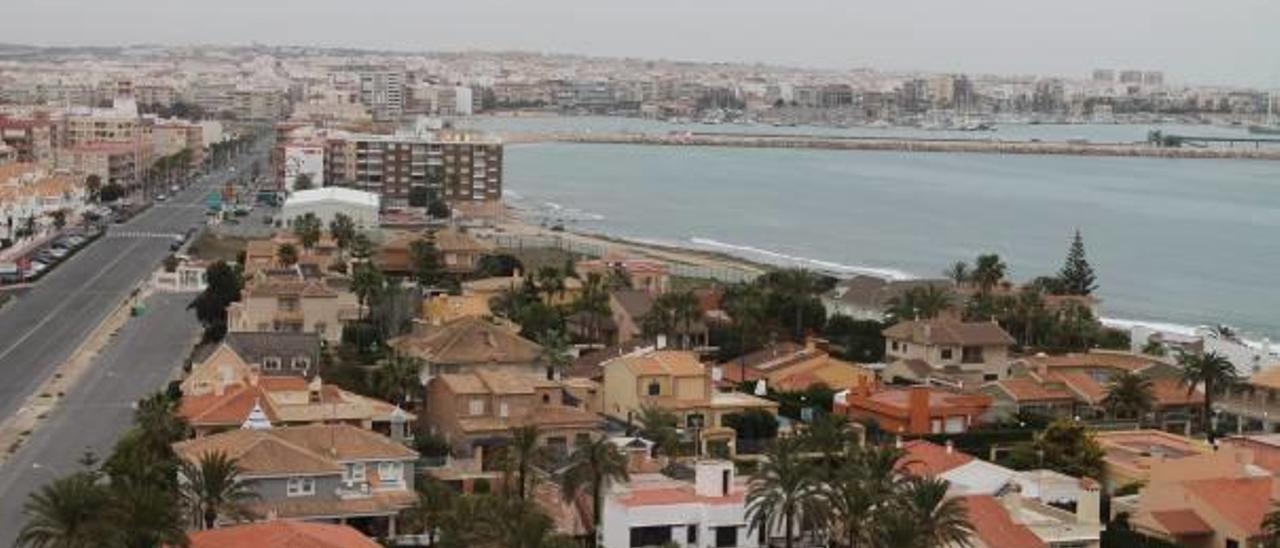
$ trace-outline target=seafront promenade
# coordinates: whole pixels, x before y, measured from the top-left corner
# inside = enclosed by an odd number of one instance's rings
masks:
[[[1083,141],[1003,141],[996,138],[983,139],[880,137],[726,133],[712,132],[673,132],[665,134],[612,132],[500,132],[506,143],[559,142],[563,143],[764,148],[786,148],[867,151],[888,151],[1043,155],[1176,158],[1189,159],[1231,159],[1280,160],[1280,144],[1257,145],[1243,144],[1202,147],[1161,147],[1147,142],[1111,143]]]

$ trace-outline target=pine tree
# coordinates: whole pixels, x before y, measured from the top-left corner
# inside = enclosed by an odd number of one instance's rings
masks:
[[[1077,230],[1070,248],[1064,265],[1059,274],[1064,294],[1087,296],[1097,289],[1096,276],[1091,266],[1087,260],[1081,233]]]

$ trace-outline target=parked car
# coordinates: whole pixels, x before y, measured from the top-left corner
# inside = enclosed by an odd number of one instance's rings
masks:
[[[56,258],[62,258],[69,254],[69,251],[63,248],[52,246],[47,248],[47,252]]]
[[[155,200],[159,202],[163,202],[167,200],[167,196],[164,194],[160,194],[155,197]]]

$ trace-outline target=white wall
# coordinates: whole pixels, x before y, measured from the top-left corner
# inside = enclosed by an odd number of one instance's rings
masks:
[[[324,186],[324,151],[322,147],[316,146],[285,146],[284,157],[284,183],[286,191],[293,192],[297,178],[301,174],[306,174],[310,176],[312,183],[312,188],[319,188]]]

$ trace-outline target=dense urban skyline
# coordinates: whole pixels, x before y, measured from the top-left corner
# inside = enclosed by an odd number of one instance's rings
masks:
[[[1084,77],[1092,67],[1140,67],[1162,69],[1181,83],[1280,86],[1280,65],[1268,55],[1280,42],[1267,28],[1268,21],[1280,20],[1280,5],[1252,0],[1229,0],[1206,10],[1201,3],[1142,0],[1122,4],[1085,0],[1052,8],[1009,0],[989,0],[978,5],[929,2],[892,6],[805,0],[785,4],[706,2],[690,5],[664,0],[642,6],[600,5],[574,0],[552,0],[511,7],[490,1],[443,5],[395,1],[373,14],[332,0],[262,4],[239,0],[207,5],[173,5],[152,0],[129,0],[100,4],[67,0],[10,6],[8,20],[22,25],[1,25],[7,41],[43,45],[114,45],[143,42],[166,44],[248,44],[312,45],[409,50],[520,50],[709,61],[762,62],[821,68],[873,67],[882,69],[1005,74],[1028,73]],[[99,24],[64,33],[70,14],[78,14]]]

